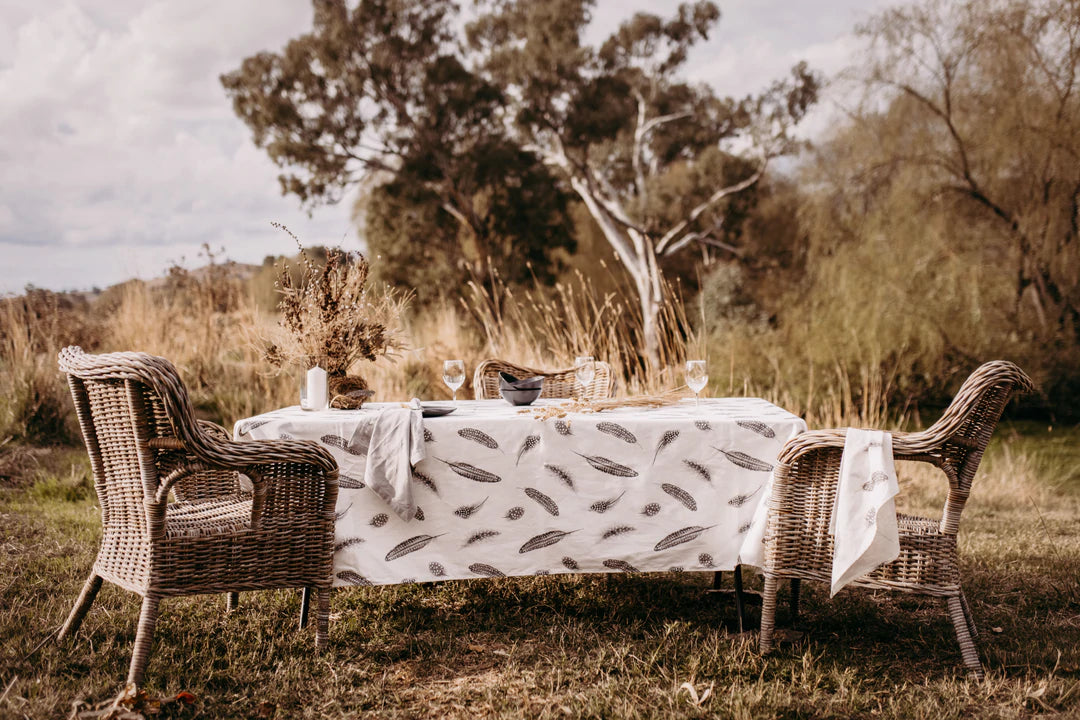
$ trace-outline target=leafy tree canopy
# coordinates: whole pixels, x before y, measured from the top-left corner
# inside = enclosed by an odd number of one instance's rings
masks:
[[[370,251],[385,258],[382,275],[423,289],[422,298],[431,298],[431,289],[457,284],[473,267],[489,260],[511,282],[526,278],[532,261],[540,279],[550,279],[556,267],[552,254],[559,248],[573,249],[566,194],[539,161],[507,137],[500,120],[505,99],[500,88],[464,67],[449,27],[457,6],[444,0],[364,0],[351,9],[343,0],[316,0],[313,30],[291,41],[281,53],[263,52],[246,59],[238,69],[221,78],[238,114],[252,128],[254,139],[284,171],[280,177],[283,192],[297,196],[307,207],[340,201],[345,191],[363,181],[369,189],[361,199]],[[427,260],[439,265],[420,267]]]

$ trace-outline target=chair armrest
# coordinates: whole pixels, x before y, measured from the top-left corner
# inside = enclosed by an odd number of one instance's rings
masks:
[[[292,440],[267,440],[233,441],[230,432],[220,425],[206,420],[198,420],[185,440],[178,437],[153,438],[148,443],[151,448],[184,453],[177,466],[179,474],[171,474],[159,489],[157,495],[163,497],[176,482],[186,480],[185,485],[198,481],[193,475],[214,472],[242,472],[256,482],[260,474],[258,466],[280,463],[295,463],[311,465],[328,474],[332,472],[336,478],[337,465],[330,453],[314,441]],[[210,491],[211,496],[222,494]]]
[[[299,440],[255,440],[238,442],[230,441],[212,441],[201,449],[204,460],[226,469],[234,469],[242,472],[259,466],[280,463],[295,463],[313,465],[328,473],[332,472],[336,473],[338,469],[337,463],[329,452],[315,441]]]
[[[234,441],[230,433],[218,424],[199,420],[185,448],[200,461],[217,469],[228,469],[242,472],[255,466],[278,463],[297,463],[314,465],[327,472],[337,471],[337,463],[329,452],[315,441],[299,440],[278,440],[274,439]]]
[[[219,424],[208,420],[199,419],[197,422],[198,427],[205,435],[213,437],[218,440],[227,441],[232,441],[232,434],[226,428]]]
[[[778,456],[779,465],[789,467],[808,452],[830,449],[835,449],[842,453],[846,440],[847,428],[808,431],[800,434],[790,440],[782,449]],[[925,432],[897,432],[891,432],[894,459],[927,462],[941,466],[933,454],[939,450],[942,444],[940,439],[929,435]],[[955,437],[949,442],[958,442]]]

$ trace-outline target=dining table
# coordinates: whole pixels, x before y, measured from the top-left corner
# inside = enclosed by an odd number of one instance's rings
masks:
[[[403,403],[368,403],[358,410],[284,408],[235,422],[236,440],[301,439],[319,442],[340,465],[333,568],[335,586],[366,586],[447,580],[574,573],[670,572],[733,570],[746,554],[758,555],[770,478],[780,448],[807,427],[803,419],[761,398],[714,398],[649,407],[629,406],[594,412],[584,404],[543,398],[524,408],[499,400],[423,403],[429,412],[452,410],[438,417],[423,417],[408,475],[409,512],[405,516],[376,489],[384,479],[369,476],[368,456],[381,412],[406,408]]]

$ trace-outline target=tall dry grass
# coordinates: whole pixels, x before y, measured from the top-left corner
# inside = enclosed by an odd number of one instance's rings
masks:
[[[31,289],[24,296],[0,299],[0,445],[12,440],[42,444],[58,441],[69,441],[78,436],[73,411],[66,384],[56,370],[56,351],[70,341],[93,345],[99,332],[98,325],[85,306],[72,299],[48,291]]]
[[[451,394],[440,379],[443,359],[463,359],[469,369],[491,356],[543,368],[568,367],[576,355],[589,354],[611,363],[619,380],[619,394],[656,393],[683,385],[682,365],[689,356],[709,361],[710,383],[706,393],[716,396],[759,395],[804,417],[812,427],[848,426],[893,427],[923,421],[915,409],[895,404],[898,363],[881,353],[870,353],[862,365],[820,363],[804,348],[785,343],[785,334],[747,325],[715,323],[702,304],[692,315],[677,288],[671,289],[662,322],[661,362],[655,366],[640,354],[642,330],[632,289],[613,269],[602,267],[610,276],[600,292],[582,272],[571,273],[555,286],[510,287],[493,273],[469,282],[459,295],[411,313],[404,321],[407,349],[395,359],[356,363],[351,370],[366,377],[378,400],[443,399]],[[65,306],[59,296],[33,294],[4,301],[0,317],[0,437],[39,443],[75,437],[66,386],[54,363],[57,350],[75,342],[92,351],[139,350],[167,357],[178,367],[200,415],[230,425],[234,420],[297,402],[300,371],[278,373],[262,358],[262,343],[279,319],[263,309],[262,289],[230,272],[227,265],[212,265],[194,274],[175,268],[163,284],[131,282],[115,290],[111,299],[80,309]]]
[[[138,350],[168,358],[178,369],[196,408],[205,417],[228,424],[233,420],[295,402],[297,382],[290,374],[277,374],[264,362],[258,345],[259,329],[273,322],[245,293],[236,293],[234,302],[225,308],[216,307],[214,296],[203,284],[196,284],[180,293],[158,292],[141,283],[126,287],[116,309],[106,322],[102,350]]]

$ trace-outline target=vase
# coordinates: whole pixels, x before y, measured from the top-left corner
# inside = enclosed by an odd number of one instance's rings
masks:
[[[330,377],[329,384],[331,401],[329,406],[340,409],[358,409],[374,395],[374,391],[368,388],[367,382],[362,376],[341,374],[335,374]]]

